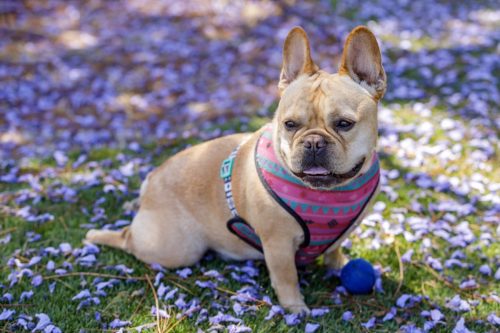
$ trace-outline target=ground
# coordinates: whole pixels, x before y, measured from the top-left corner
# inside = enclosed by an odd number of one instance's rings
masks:
[[[500,322],[500,249],[499,99],[499,32],[500,12],[495,2],[411,1],[328,1],[286,2],[248,1],[170,2],[129,0],[108,2],[37,1],[7,2],[0,6],[0,256],[0,331],[89,332],[127,330],[186,332],[207,331],[252,332],[498,332]],[[349,258],[365,258],[375,266],[379,277],[373,294],[355,297],[343,291],[336,271],[328,271],[320,261],[300,271],[302,290],[314,314],[304,319],[281,312],[263,262],[225,262],[211,252],[195,267],[173,270],[146,265],[121,251],[81,244],[88,228],[118,229],[130,223],[135,212],[133,203],[144,175],[174,153],[190,145],[230,133],[256,130],[271,118],[278,102],[277,87],[283,40],[291,26],[302,25],[310,36],[314,60],[327,70],[335,71],[345,35],[357,24],[366,24],[379,38],[389,81],[388,91],[379,108],[380,136],[378,147],[382,165],[382,189],[372,212],[344,246]]]

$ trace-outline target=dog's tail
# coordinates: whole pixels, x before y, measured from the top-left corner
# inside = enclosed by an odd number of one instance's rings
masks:
[[[92,229],[88,231],[84,240],[85,243],[89,243],[109,246],[117,248],[132,253],[133,248],[131,240],[131,232],[128,226],[124,228],[118,231],[104,230],[100,230]],[[123,208],[126,210],[138,210],[140,206],[142,198],[148,184],[151,173],[150,173],[141,185],[139,198],[135,200],[126,203]]]
[[[129,244],[130,232],[128,227],[126,227],[121,230],[116,231],[106,230],[100,230],[92,229],[87,232],[84,242],[88,242],[93,244],[97,244],[109,246],[113,247],[130,252]]]

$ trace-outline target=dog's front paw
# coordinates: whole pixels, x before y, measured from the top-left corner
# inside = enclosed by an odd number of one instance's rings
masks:
[[[283,307],[288,311],[295,314],[305,315],[309,315],[310,314],[310,310],[304,302],[297,304],[298,303],[290,304],[284,304]]]

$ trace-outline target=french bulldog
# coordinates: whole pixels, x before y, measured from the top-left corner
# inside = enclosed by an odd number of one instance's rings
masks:
[[[194,265],[209,248],[227,258],[237,260],[264,259],[270,274],[271,283],[282,306],[293,313],[309,313],[299,288],[296,264],[313,262],[318,255],[324,255],[324,264],[339,269],[346,262],[339,245],[358,226],[374,198],[379,186],[378,160],[376,156],[377,128],[377,107],[386,90],[386,77],[377,40],[368,28],[360,26],[351,31],[345,43],[338,73],[332,74],[320,69],[312,60],[308,37],[302,28],[296,27],[290,31],[284,43],[282,68],[279,83],[280,101],[272,121],[256,132],[231,135],[209,141],[179,152],[149,174],[141,186],[138,212],[130,226],[120,231],[89,230],[85,241],[123,249],[146,263],[157,263],[169,268]]]

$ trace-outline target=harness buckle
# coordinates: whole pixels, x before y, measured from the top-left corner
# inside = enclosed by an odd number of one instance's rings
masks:
[[[234,162],[234,157],[229,157],[222,162],[220,170],[220,178],[224,179],[231,176]]]

